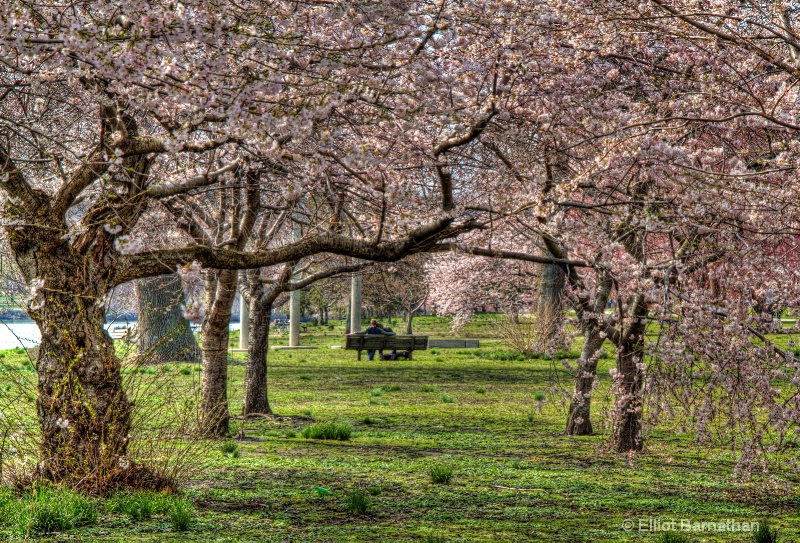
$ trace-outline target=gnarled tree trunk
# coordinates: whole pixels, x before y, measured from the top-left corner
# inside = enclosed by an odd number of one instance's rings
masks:
[[[152,362],[158,363],[171,361],[196,362],[199,358],[198,346],[189,323],[183,315],[181,309],[183,294],[180,278],[175,274],[140,279],[136,283],[136,292],[139,309],[137,342],[139,355]]]
[[[562,302],[562,298],[566,277],[564,271],[561,266],[554,264],[542,264],[536,312],[537,316],[536,325],[537,338],[543,348],[560,348],[564,316]],[[555,256],[548,251],[545,256]]]
[[[638,451],[643,448],[642,423],[642,411],[643,403],[642,398],[644,335],[647,320],[643,317],[639,317],[631,324],[617,347],[616,370],[614,389],[616,394],[613,416],[613,423],[611,437],[611,447],[618,452]],[[635,315],[639,316],[640,312],[636,312]]]
[[[119,361],[115,354],[113,343],[104,329],[105,317],[102,301],[105,293],[104,284],[86,258],[72,252],[66,244],[56,244],[34,254],[17,251],[17,260],[33,288],[28,313],[40,328],[42,335],[36,367],[38,378],[37,410],[41,432],[39,471],[45,478],[101,490],[126,463],[125,459],[132,407],[123,389]]]

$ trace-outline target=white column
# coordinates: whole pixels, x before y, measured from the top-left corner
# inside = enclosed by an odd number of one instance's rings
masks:
[[[361,321],[362,299],[361,291],[362,285],[362,277],[360,273],[352,276],[351,285],[351,333],[355,333],[361,331]]]
[[[240,331],[239,348],[243,350],[249,349],[249,305],[245,299],[241,296],[240,301]]]
[[[300,320],[301,316],[300,299],[300,290],[291,291],[290,298],[290,319],[289,342],[289,346],[295,347],[300,345]]]

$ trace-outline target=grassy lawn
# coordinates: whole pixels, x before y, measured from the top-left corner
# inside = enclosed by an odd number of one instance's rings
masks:
[[[136,521],[99,502],[96,523],[50,538],[54,540],[130,541],[657,541],[653,531],[621,529],[625,519],[650,526],[648,519],[704,521],[756,521],[768,516],[786,541],[800,540],[800,503],[795,480],[786,475],[737,485],[730,479],[735,459],[724,450],[695,447],[690,437],[660,429],[648,432],[646,452],[632,457],[606,452],[602,410],[610,407],[608,371],[614,360],[601,359],[601,382],[593,409],[596,436],[577,438],[562,436],[566,406],[557,386],[568,388],[571,383],[560,362],[519,360],[496,339],[482,340],[480,349],[441,349],[416,353],[413,361],[357,362],[355,352],[329,348],[343,342],[340,328],[314,327],[301,340],[318,350],[270,352],[270,401],[279,418],[234,422],[234,431],[245,436],[234,445],[212,444],[196,462],[206,468],[185,485],[185,494],[193,503],[197,513],[187,532],[177,533],[164,514]],[[353,428],[349,441],[305,439],[302,431],[314,423],[340,422]],[[240,409],[245,354],[235,352],[229,369],[233,411]],[[418,318],[415,332],[446,338],[449,326],[445,319]],[[751,541],[747,533],[705,532],[688,534],[690,541]],[[189,383],[197,379],[196,365],[174,364],[161,367]],[[490,335],[490,318],[480,318],[466,331],[473,337]],[[22,353],[5,352],[5,364],[22,364]],[[547,400],[539,407],[534,399],[536,392],[546,392]]]

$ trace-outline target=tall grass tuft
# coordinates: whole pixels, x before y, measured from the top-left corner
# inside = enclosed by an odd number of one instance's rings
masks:
[[[451,480],[453,473],[453,467],[449,464],[444,464],[441,463],[437,464],[433,464],[429,469],[429,474],[433,483],[440,484],[448,484]]]
[[[369,508],[369,499],[366,493],[360,490],[355,490],[348,495],[346,504],[348,511],[352,514],[361,515],[366,514]]]
[[[129,517],[129,519],[136,522],[149,519],[154,515],[160,515],[166,513],[169,508],[172,497],[164,493],[149,491],[136,491],[134,492],[122,492],[114,495],[106,501],[105,507],[108,512],[113,513],[123,514]]]
[[[303,429],[302,436],[307,439],[337,440],[344,441],[350,439],[352,432],[352,427],[349,423],[343,422],[329,422],[327,423],[320,423],[314,424]]]
[[[173,528],[176,532],[184,532],[188,530],[193,522],[194,521],[195,513],[193,505],[191,501],[185,498],[174,498],[171,503],[168,511],[168,515]]]
[[[98,508],[95,501],[74,491],[47,487],[39,487],[23,498],[11,501],[4,505],[1,517],[5,524],[15,535],[27,538],[38,535],[64,531],[83,526],[92,525],[98,520]]]
[[[662,532],[660,536],[656,540],[657,543],[691,543],[690,539],[684,535],[673,532]]]
[[[779,539],[779,536],[777,528],[771,528],[768,521],[765,519],[758,523],[758,530],[753,535],[753,539],[754,543],[777,543]]]

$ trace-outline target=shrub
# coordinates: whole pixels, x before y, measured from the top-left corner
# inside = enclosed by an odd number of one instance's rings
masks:
[[[429,467],[429,474],[433,483],[440,484],[448,484],[451,480],[453,472],[452,466],[448,464],[435,464]]]
[[[758,530],[753,535],[753,541],[756,543],[776,543],[778,540],[778,530],[771,528],[767,520],[765,519],[758,523]]]
[[[241,455],[239,448],[239,444],[233,440],[226,440],[220,447],[220,451],[227,456],[231,458],[239,458]]]
[[[351,439],[352,427],[349,423],[343,422],[329,422],[327,423],[320,423],[314,424],[303,429],[302,436],[307,439],[341,440],[342,441]]]
[[[348,495],[346,504],[349,512],[353,514],[365,514],[369,507],[369,500],[365,492],[359,490],[355,490]]]
[[[174,530],[180,532],[184,532],[188,530],[194,518],[194,509],[191,501],[185,498],[177,498],[172,501],[169,510],[169,518]]]

